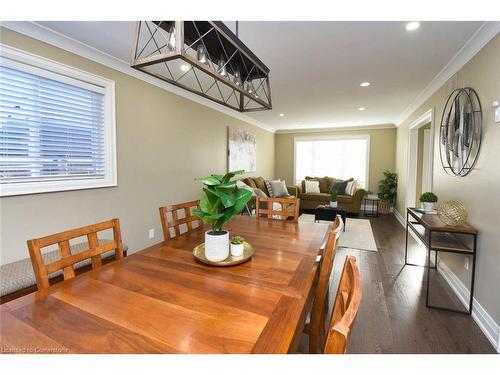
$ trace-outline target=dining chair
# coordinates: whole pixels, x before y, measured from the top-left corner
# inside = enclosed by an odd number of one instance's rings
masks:
[[[192,214],[192,209],[199,207],[200,200],[191,201],[162,207],[159,208],[164,238],[164,240],[167,241],[189,231],[203,227],[202,220]],[[196,227],[192,226],[194,222],[198,225]],[[182,231],[183,226],[187,230]],[[172,235],[171,229],[173,230],[174,234]],[[170,214],[171,219],[168,218]]]
[[[317,353],[319,348],[321,348],[326,336],[326,314],[328,310],[328,299],[329,285],[331,274],[333,268],[335,255],[338,247],[340,237],[343,232],[344,223],[340,215],[337,215],[329,231],[326,243],[321,256],[319,277],[316,285],[315,294],[310,316],[310,324],[308,328],[309,338],[309,353]]]
[[[323,350],[323,354],[345,354],[352,329],[361,301],[362,293],[362,289],[360,272],[357,266],[355,257],[347,255],[344,265],[329,325],[328,332]]]
[[[40,290],[50,287],[49,275],[57,271],[63,270],[63,280],[71,279],[75,277],[74,265],[90,258],[93,270],[102,266],[101,254],[114,250],[115,252],[115,259],[119,259],[123,258],[123,247],[121,235],[119,219],[115,218],[107,221],[78,228],[39,238],[33,239],[27,241],[28,248],[38,288]],[[61,258],[51,263],[45,264],[42,254],[42,249],[57,244],[60,256]],[[88,249],[74,254],[71,253],[70,246],[70,240],[78,238],[83,236],[87,236]],[[109,241],[101,243],[98,238],[98,233],[107,230],[113,230],[113,241]]]
[[[256,197],[256,216],[282,220],[287,220],[292,217],[294,222],[297,222],[299,215],[300,199],[296,198],[278,198],[260,197]]]

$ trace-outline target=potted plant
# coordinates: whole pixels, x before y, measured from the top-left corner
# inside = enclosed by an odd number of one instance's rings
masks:
[[[227,172],[225,175],[213,175],[199,179],[205,186],[203,189],[204,195],[200,201],[200,208],[193,210],[193,214],[212,226],[211,230],[205,232],[205,255],[208,260],[213,261],[221,261],[226,259],[229,254],[229,232],[223,230],[223,227],[230,219],[243,210],[246,204],[251,198],[252,194],[249,190],[237,188],[235,180],[231,180],[235,175],[244,174],[244,170]]]
[[[380,202],[379,209],[380,213],[387,213],[392,212],[394,203],[396,198],[397,188],[397,174],[386,170],[383,172],[384,178],[379,182],[378,191],[378,196],[381,200]]]
[[[424,209],[425,212],[429,212],[433,211],[434,207],[434,203],[438,202],[438,198],[434,193],[430,192],[424,192],[420,197],[420,201],[423,205]]]
[[[239,256],[243,255],[244,249],[244,244],[245,238],[241,236],[233,236],[231,240],[230,251],[232,256]]]
[[[330,207],[335,208],[338,206],[337,199],[338,193],[336,189],[334,188],[332,188],[330,192]]]

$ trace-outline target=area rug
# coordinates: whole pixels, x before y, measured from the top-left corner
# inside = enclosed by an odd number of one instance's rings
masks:
[[[341,235],[339,246],[342,247],[376,252],[377,249],[370,221],[365,219],[347,218],[346,231]],[[302,214],[299,218],[299,222],[314,222],[314,214]],[[328,225],[332,222],[326,221],[319,221],[318,225]]]

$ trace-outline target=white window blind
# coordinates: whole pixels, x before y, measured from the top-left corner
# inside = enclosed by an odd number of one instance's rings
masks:
[[[364,136],[357,138],[315,138],[295,139],[295,178],[297,183],[305,179],[306,176],[321,177],[327,176],[342,179],[354,178],[361,185],[366,188],[368,179],[369,136]]]
[[[49,191],[66,190],[106,186],[113,180],[113,161],[110,157],[109,133],[106,112],[106,88],[29,65],[24,66],[18,62],[3,60],[0,66],[0,182],[3,195],[10,195]]]

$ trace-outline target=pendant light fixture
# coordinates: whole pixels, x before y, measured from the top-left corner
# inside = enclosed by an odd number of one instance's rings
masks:
[[[234,33],[221,21],[139,21],[136,27],[136,37],[134,42],[131,66],[153,76],[240,112],[267,110],[272,108],[269,74],[269,68],[238,38],[238,32]],[[182,69],[183,66],[190,66],[189,70]]]

